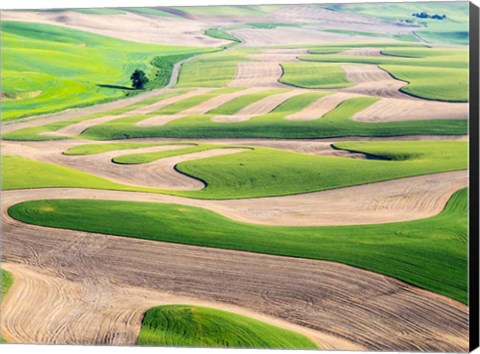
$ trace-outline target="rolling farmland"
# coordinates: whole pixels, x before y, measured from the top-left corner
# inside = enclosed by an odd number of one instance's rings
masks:
[[[416,4],[383,4],[394,18],[380,14],[367,4],[132,8],[29,11],[3,11],[2,108],[2,313],[0,327],[2,341],[17,343],[93,344],[350,350],[465,351],[468,346],[468,65],[468,18],[460,3]],[[135,69],[142,69],[150,80],[142,90],[131,87],[130,76]],[[444,20],[427,19],[424,26],[411,12],[446,13]]]

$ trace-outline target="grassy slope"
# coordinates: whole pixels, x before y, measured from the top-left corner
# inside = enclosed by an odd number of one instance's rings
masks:
[[[418,42],[418,38],[411,34],[390,34],[386,33],[366,32],[347,30],[328,29],[322,31],[326,32],[337,33],[342,34],[349,35],[353,37],[358,35],[359,36],[380,37],[381,38],[389,38],[401,41],[412,42]]]
[[[364,152],[375,155],[386,157],[393,160],[372,160],[308,155],[266,148],[257,147],[253,150],[231,155],[219,156],[205,159],[182,162],[176,166],[177,170],[206,182],[207,188],[197,191],[178,191],[179,195],[213,199],[258,197],[263,196],[285,195],[317,191],[423,174],[467,168],[467,142],[435,141],[406,141],[402,142],[380,142],[339,143],[335,145],[340,148]]]
[[[13,283],[13,277],[11,273],[7,271],[0,268],[0,277],[2,281],[2,288],[1,292],[0,301],[6,295],[9,289]],[[7,342],[4,338],[0,336],[0,343],[5,343]]]
[[[202,48],[158,45],[130,42],[72,29],[50,25],[5,21],[2,25],[2,51],[4,59],[2,63],[2,78],[3,92],[13,97],[28,92],[41,92],[38,96],[24,99],[10,100],[3,103],[3,120],[10,120],[25,116],[52,112],[117,99],[140,91],[129,90],[131,84],[129,77],[135,68],[143,69],[151,79],[150,88],[164,86],[168,81],[174,61],[180,58],[204,51]],[[163,57],[162,65],[168,60],[167,71],[158,70],[151,62],[156,57]]]
[[[381,51],[387,56],[375,57],[351,56],[332,54],[314,54],[316,50],[310,50],[313,54],[301,56],[301,60],[308,61],[330,63],[345,63],[376,64],[387,70],[397,79],[410,82],[402,91],[424,98],[451,101],[466,101],[468,97],[468,50],[461,48],[439,49],[413,47],[400,48],[386,47]]]
[[[7,293],[9,289],[13,283],[13,278],[11,273],[5,270],[1,269],[0,270],[0,276],[2,279],[2,289],[1,296],[4,297]]]
[[[469,17],[469,8],[467,2],[418,2],[405,4],[406,3],[362,4],[329,4],[320,6],[336,11],[345,11],[360,14],[422,26],[415,32],[425,40],[436,43],[440,43],[462,45],[468,45]],[[422,19],[411,16],[416,12],[426,12],[430,15],[436,14],[443,15],[447,15],[447,19],[441,21],[433,19]]]
[[[454,194],[443,212],[434,217],[408,222],[373,225],[327,227],[277,227],[256,225],[236,222],[209,211],[197,208],[168,204],[122,202],[94,200],[69,200],[31,201],[18,204],[10,208],[8,212],[14,218],[27,223],[46,226],[204,246],[224,248],[340,262],[395,277],[420,287],[449,296],[463,302],[467,302],[467,189]],[[178,215],[182,215],[182,223],[178,222]]]
[[[316,345],[307,338],[302,335],[244,316],[211,308],[185,305],[168,305],[151,308],[147,311],[143,320],[137,343],[141,345],[188,347],[253,348],[317,349]]]
[[[237,63],[247,61],[246,55],[255,53],[258,50],[250,48],[240,48],[232,51],[206,54],[192,60],[183,64],[176,87],[222,87],[229,83],[235,76]]]
[[[15,156],[3,156],[3,190],[52,187],[68,187],[147,191],[210,199],[226,199],[295,194],[324,190],[417,175],[463,169],[467,169],[467,142],[437,141],[404,141],[402,142],[384,142],[340,143],[338,147],[390,157],[393,161],[377,160],[368,160],[323,156],[317,156],[259,147],[253,150],[234,154],[184,162],[177,165],[178,170],[207,182],[206,189],[198,191],[163,191],[150,188],[138,188],[119,184],[69,168],[47,163],[38,162]],[[159,156],[154,153],[127,157],[135,162],[148,161]]]
[[[131,138],[154,137],[195,138],[241,138],[245,137],[270,138],[297,138],[301,139],[352,136],[389,136],[412,135],[460,135],[467,134],[467,120],[448,120],[408,121],[377,123],[367,123],[350,120],[351,116],[376,102],[377,98],[353,98],[346,101],[320,119],[309,121],[290,121],[283,118],[298,111],[326,93],[322,93],[304,94],[293,97],[285,102],[272,112],[263,116],[258,116],[248,121],[224,124],[211,121],[213,115],[209,114],[189,116],[158,127],[145,127],[135,126],[136,122],[145,119],[145,117],[129,117],[94,126],[82,134],[84,138],[103,140]]]
[[[344,71],[342,69],[339,64],[321,63],[283,63],[281,65],[283,69],[283,74],[279,82],[299,87],[308,88],[341,88],[350,86],[353,84],[346,80]]]

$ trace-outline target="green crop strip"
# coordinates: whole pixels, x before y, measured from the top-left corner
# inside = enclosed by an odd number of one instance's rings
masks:
[[[213,114],[193,115],[182,118],[161,126],[151,127],[142,127],[134,124],[147,118],[146,116],[137,116],[120,119],[91,127],[83,133],[81,137],[97,140],[110,140],[130,138],[165,137],[174,138],[280,138],[299,139],[356,136],[390,136],[413,135],[462,135],[467,134],[467,120],[454,119],[450,120],[419,120],[392,122],[368,123],[354,121],[350,117],[377,101],[378,98],[363,97],[348,99],[320,119],[309,121],[292,121],[283,119],[288,115],[297,112],[318,98],[328,93],[307,93],[293,97],[286,101],[275,110],[268,114],[255,117],[247,121],[231,123],[220,123],[212,121]]]
[[[391,276],[415,285],[453,298],[462,302],[467,303],[467,212],[467,190],[463,189],[452,196],[443,212],[436,216],[420,220],[387,224],[327,227],[285,227],[265,226],[236,222],[207,210],[182,205],[95,200],[52,200],[30,201],[14,205],[8,211],[9,215],[16,219],[30,224],[162,241],[315,259],[339,262]],[[178,215],[182,215],[182,223],[178,222]]]
[[[182,305],[169,305],[151,308],[147,311],[142,322],[142,326],[136,344],[143,345],[201,347],[242,348],[311,349],[317,349],[316,345],[304,336],[251,318],[233,313],[205,307]]]

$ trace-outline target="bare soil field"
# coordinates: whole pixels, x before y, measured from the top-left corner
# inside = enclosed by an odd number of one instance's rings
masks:
[[[271,49],[267,49],[258,54],[252,54],[247,56],[247,58],[253,60],[263,62],[274,62],[278,63],[294,61],[298,61],[298,56],[308,54],[308,49],[292,49],[284,48],[284,49],[273,48]]]
[[[277,27],[272,29],[245,28],[232,30],[230,31],[234,36],[238,38],[243,42],[245,47],[283,46],[292,45],[292,43],[296,45],[301,45],[327,43],[352,42],[351,36],[343,34],[323,31],[316,28],[308,27],[296,28],[298,27]],[[355,39],[364,42],[381,41],[385,41],[385,38],[368,37],[356,36]]]
[[[342,91],[374,96],[394,98],[414,100],[414,97],[402,93],[398,90],[408,84],[406,82],[394,79],[389,73],[383,70],[376,65],[366,64],[359,65],[342,65],[347,80],[357,85],[355,86],[342,89]]]
[[[185,297],[213,304],[242,307],[248,311],[247,315],[255,312],[308,328],[307,334],[326,348],[385,350],[393,347],[405,350],[450,351],[466,351],[468,344],[468,307],[445,297],[422,290],[388,277],[335,263],[188,246],[25,225],[10,219],[6,213],[6,207],[22,199],[17,191],[5,193],[2,203],[3,210],[4,256],[9,262],[6,267],[21,279],[7,299],[2,324],[7,338],[13,341],[32,342],[42,339],[47,342],[64,343],[98,343],[132,344],[135,330],[139,328],[140,312],[147,306],[165,303],[185,303]],[[135,292],[144,299],[143,304],[132,306],[127,298]],[[41,304],[42,310],[32,312],[31,304]],[[87,332],[71,330],[81,326],[88,328]],[[18,296],[25,301],[12,301],[13,296]],[[166,300],[161,298],[164,293],[173,296]],[[25,200],[30,200],[29,191],[25,191]],[[158,298],[150,297],[153,292],[159,292]]]
[[[277,81],[282,76],[282,70],[278,62],[258,62],[253,61],[249,62],[242,62],[237,65],[236,77],[227,85],[233,87],[286,87]]]
[[[469,114],[469,103],[463,103],[438,102],[425,100],[410,100],[391,98],[383,98],[361,111],[353,115],[352,119],[364,122],[383,122],[411,120],[446,119],[467,119]]]
[[[245,121],[250,119],[256,116],[260,116],[266,114],[270,112],[276,108],[281,104],[290,98],[305,92],[301,90],[295,89],[284,93],[276,94],[266,97],[245,107],[233,115],[216,116],[212,118],[213,121],[218,122],[227,123]]]
[[[323,97],[315,101],[303,109],[284,118],[288,120],[306,121],[318,119],[322,117],[326,114],[334,109],[340,104],[347,99],[359,96],[355,94],[349,93],[344,93],[341,92]]]
[[[354,48],[352,49],[346,50],[338,53],[338,55],[347,55],[366,56],[370,56],[375,57],[384,56],[381,52],[382,48]]]
[[[229,41],[213,38],[203,34],[203,30],[208,28],[208,24],[197,21],[165,17],[160,18],[134,13],[117,14],[113,15],[99,14],[92,15],[69,11],[42,12],[36,11],[2,11],[2,20],[8,21],[12,20],[17,21],[31,22],[48,24],[67,27],[112,37],[136,42],[160,44],[215,47],[229,44]]]

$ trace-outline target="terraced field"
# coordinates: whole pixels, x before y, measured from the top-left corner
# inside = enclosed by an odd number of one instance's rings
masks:
[[[418,21],[401,23],[372,14],[367,5],[333,7],[302,5],[81,10],[6,12],[2,35],[9,60],[3,62],[2,123],[2,295],[1,337],[7,342],[361,350],[466,351],[468,346],[468,67],[468,51],[453,35],[467,25],[458,6],[434,5],[427,10],[448,12],[448,47],[441,43],[442,28],[434,25],[420,31]],[[134,68],[143,68],[151,80],[146,91],[128,91],[128,78]],[[407,4],[388,5],[402,19],[401,8],[411,14]],[[144,34],[134,30],[141,22]]]

